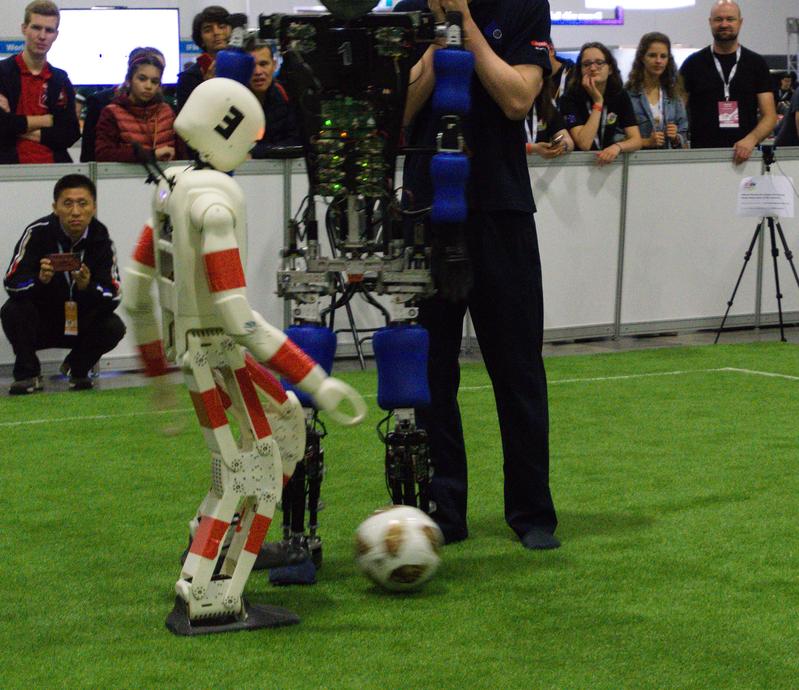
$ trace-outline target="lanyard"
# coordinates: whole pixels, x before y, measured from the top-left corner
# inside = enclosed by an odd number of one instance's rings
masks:
[[[601,115],[600,126],[596,136],[594,138],[594,143],[600,151],[603,149],[602,143],[604,139],[604,135],[607,122],[607,113],[604,103]],[[591,114],[593,103],[592,101],[587,101],[586,103],[589,115]]]
[[[75,281],[74,281],[70,272],[65,270],[64,275],[69,287],[69,299],[72,300],[73,298],[73,290]],[[72,246],[66,249],[59,239],[58,243],[62,253],[72,253]],[[80,253],[80,261],[82,265],[85,252],[85,247]],[[80,238],[83,239],[83,236]]]
[[[713,53],[713,57],[717,71],[724,85],[724,91],[725,101],[730,101],[730,85],[737,71],[737,68],[741,53],[741,46],[739,45],[736,51],[736,60],[730,73],[728,79],[725,79],[721,64],[715,53]]]
[[[528,142],[532,143],[536,143],[536,140],[538,128],[538,120],[535,102],[529,116],[525,120],[525,128]]]
[[[567,70],[564,65],[562,69],[561,74],[560,83],[556,92],[554,95],[553,100],[557,99],[563,94],[567,78]]]

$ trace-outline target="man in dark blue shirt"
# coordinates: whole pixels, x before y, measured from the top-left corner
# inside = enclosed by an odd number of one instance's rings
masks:
[[[442,22],[446,11],[462,12],[465,47],[475,55],[475,71],[472,81],[472,110],[463,123],[466,149],[471,157],[471,172],[467,190],[469,213],[464,229],[474,279],[465,299],[454,301],[443,296],[447,286],[439,284],[439,293],[421,305],[419,321],[430,333],[429,371],[432,406],[417,411],[418,421],[428,432],[434,469],[430,494],[437,507],[433,513],[448,543],[467,538],[467,465],[457,394],[459,382],[459,355],[465,311],[469,309],[486,366],[494,386],[504,457],[505,519],[527,549],[550,549],[561,545],[554,535],[557,522],[549,484],[548,417],[546,380],[541,352],[543,329],[543,300],[540,262],[534,217],[535,210],[526,159],[524,119],[550,70],[547,42],[550,30],[549,3],[543,0],[410,0],[400,0],[395,11],[430,11]],[[436,43],[427,48],[411,72],[405,118],[410,146],[432,146],[440,126],[432,112],[430,100],[434,87],[433,53],[442,46]],[[407,205],[417,209],[429,206],[432,196],[429,155],[408,155],[402,177]]]

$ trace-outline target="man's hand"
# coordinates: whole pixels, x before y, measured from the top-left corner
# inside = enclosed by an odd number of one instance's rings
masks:
[[[756,145],[756,142],[749,136],[747,136],[736,142],[733,147],[733,161],[735,165],[739,165],[747,161],[751,156],[752,152]]]
[[[41,129],[36,130],[27,132],[18,136],[20,139],[24,139],[32,141],[39,143],[41,142]]]
[[[10,113],[10,105],[8,100],[6,96],[0,93],[0,110],[7,112],[5,113]]]
[[[445,13],[451,11],[456,11],[461,13],[463,17],[463,23],[464,25],[471,20],[471,14],[468,5],[468,0],[428,0],[428,6],[433,14],[437,22],[443,22],[445,18]]]
[[[91,274],[90,270],[86,264],[82,263],[80,269],[76,271],[72,271],[71,275],[75,283],[78,290],[85,290],[89,285]]]
[[[45,285],[49,284],[53,277],[54,271],[52,264],[49,258],[42,258],[40,261],[40,269],[38,277],[39,282]]]

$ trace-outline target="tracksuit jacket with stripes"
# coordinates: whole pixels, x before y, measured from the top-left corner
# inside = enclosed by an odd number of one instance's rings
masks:
[[[120,302],[121,294],[115,248],[105,225],[93,217],[88,227],[88,232],[72,248],[70,239],[63,230],[54,212],[29,224],[14,248],[13,255],[4,278],[4,286],[11,299],[31,299],[45,312],[49,312],[63,323],[64,303],[73,298],[78,304],[79,313],[107,313],[116,309]],[[68,252],[78,253],[91,272],[90,283],[86,290],[78,290],[71,286],[71,279],[67,273],[57,273],[47,286],[38,281],[40,259],[50,254]]]

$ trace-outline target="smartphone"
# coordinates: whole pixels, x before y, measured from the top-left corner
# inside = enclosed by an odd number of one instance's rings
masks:
[[[552,147],[560,145],[563,141],[564,139],[564,135],[565,134],[561,133],[555,136],[551,139],[550,146]]]
[[[79,270],[81,265],[80,255],[75,253],[56,253],[46,256],[50,261],[55,272],[69,272]]]

